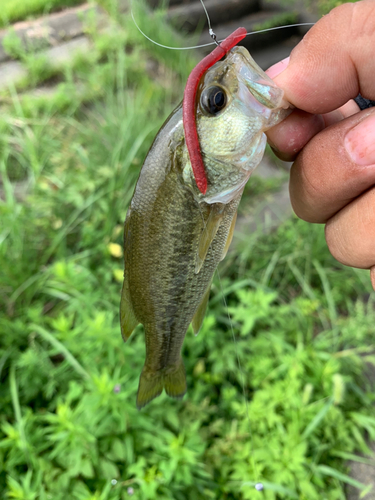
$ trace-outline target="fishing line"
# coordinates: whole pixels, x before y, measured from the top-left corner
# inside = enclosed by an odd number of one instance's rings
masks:
[[[211,27],[211,23],[209,15],[204,3],[203,0],[200,0],[200,2],[204,11],[206,16],[209,29],[209,30],[213,29]]]
[[[226,310],[235,347],[236,358],[241,380],[240,383],[242,386],[242,391],[245,402],[245,409],[248,428],[250,436],[251,456],[252,469],[256,480],[259,478],[259,470],[257,462],[254,455],[254,442],[252,428],[250,419],[249,408],[248,393],[246,385],[246,379],[245,372],[242,366],[232,321],[230,315],[221,280],[218,268],[217,273],[225,309]],[[150,38],[139,26],[135,18],[133,10],[133,0],[130,0],[130,13],[135,26],[142,35],[150,42],[162,48],[169,50],[186,50],[197,49],[220,44],[223,40],[216,41],[216,36],[212,28],[209,15],[203,0],[200,1],[207,19],[209,36],[214,40],[209,43],[186,47],[175,47],[162,44]],[[279,29],[313,25],[316,23],[298,23],[263,29],[258,31],[248,32],[246,36],[273,31]],[[260,492],[264,490],[264,486],[262,482],[257,481],[254,486],[256,491]],[[201,213],[204,226],[205,224],[203,214]]]
[[[232,321],[230,315],[229,310],[225,296],[223,292],[223,288],[219,271],[217,267],[216,271],[220,285],[224,305],[229,321],[235,349],[237,361],[238,366],[241,377],[241,382],[243,395],[245,402],[245,408],[248,426],[250,435],[251,455],[252,466],[255,474],[255,478],[259,478],[258,467],[254,455],[254,443],[249,411],[248,392],[246,388],[246,383],[245,372],[242,367],[242,365],[239,354],[238,345],[236,340]],[[261,482],[257,482],[258,487],[256,487],[257,491],[263,491],[263,486]]]
[[[256,480],[254,487],[259,492],[263,491],[264,487],[263,483],[258,481],[259,475],[259,468],[254,456],[254,442],[249,410],[248,392],[246,388],[246,380],[245,373],[240,358],[238,346],[235,336],[235,334],[228,306],[225,296],[220,274],[218,266],[216,269],[216,274],[218,278],[220,289],[224,305],[228,318],[233,340],[238,368],[240,375],[240,382],[245,403],[245,410],[248,429],[250,437],[251,457],[252,466]],[[207,230],[207,227],[204,215],[201,208],[198,206],[204,229],[202,230]]]
[[[164,45],[155,41],[155,40],[151,39],[148,35],[144,33],[137,23],[134,16],[132,9],[131,11],[131,15],[135,25],[139,32],[148,40],[159,47],[164,48],[170,50],[188,50],[197,49],[220,44],[224,39],[203,44],[193,46],[183,47],[176,47]],[[299,23],[293,24],[280,26],[256,31],[248,32],[246,36],[248,36],[280,29],[296,27],[305,26],[312,26],[316,23]],[[212,35],[216,36],[211,29],[209,33],[211,37]]]
[[[242,365],[239,353],[238,345],[235,336],[233,325],[230,314],[225,295],[224,294],[219,270],[217,267],[217,275],[219,280],[220,288],[223,299],[225,311],[226,310],[229,322],[236,353],[237,363],[240,376],[240,383],[242,386],[242,391],[245,404],[245,408],[247,423],[247,427],[250,435],[251,457],[251,461],[254,475],[257,480],[259,477],[258,466],[254,454],[254,442],[249,412],[248,392],[246,385],[246,377]],[[203,0],[200,0],[201,3],[207,18],[209,33],[215,44],[219,45],[216,38],[216,35],[212,29],[209,15],[205,6]],[[256,483],[262,488],[257,491],[262,491],[263,487],[262,483]]]
[[[211,42],[204,44],[195,46],[187,47],[174,47],[161,44],[152,39],[142,31],[142,30],[137,23],[134,16],[132,8],[131,9],[131,16],[136,27],[141,34],[148,40],[154,44],[162,48],[164,48],[170,50],[188,50],[197,48],[201,48],[213,45],[215,44],[215,42]]]
[[[200,2],[203,8],[207,19],[209,35],[210,35],[214,42],[218,47],[219,43],[217,40],[216,34],[214,32],[211,26],[211,23],[209,15],[203,0],[200,0]]]
[[[133,0],[131,0],[130,5],[130,10],[131,16],[135,26],[138,30],[147,40],[156,45],[162,48],[170,50],[188,50],[197,49],[220,44],[224,39],[216,41],[216,36],[211,27],[211,22],[210,24],[208,13],[204,5],[203,0],[199,0],[202,4],[205,11],[209,27],[209,34],[215,41],[193,46],[183,47],[178,47],[168,46],[160,43],[156,41],[151,38],[141,29],[136,20],[134,14],[132,6],[133,4]],[[285,25],[276,27],[268,28],[261,30],[256,31],[248,32],[246,36],[248,36],[280,29],[305,26],[312,26],[316,23],[297,23],[295,24]]]

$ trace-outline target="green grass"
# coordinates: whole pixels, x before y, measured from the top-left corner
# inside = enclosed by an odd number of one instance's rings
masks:
[[[138,380],[144,359],[144,340],[141,326],[125,345],[120,336],[118,313],[123,264],[121,259],[122,225],[142,161],[158,128],[181,96],[184,82],[195,61],[189,54],[163,51],[144,42],[126,17],[112,33],[100,36],[92,26],[93,51],[51,72],[58,85],[48,96],[37,96],[29,83],[3,92],[0,122],[0,176],[3,195],[0,205],[0,497],[27,500],[60,500],[191,499],[344,499],[345,483],[364,489],[347,475],[345,460],[368,451],[364,437],[375,438],[374,393],[364,377],[365,362],[374,363],[375,309],[367,272],[342,267],[328,254],[322,227],[292,219],[266,237],[260,231],[242,236],[223,264],[213,286],[208,314],[198,338],[188,332],[183,351],[188,380],[188,393],[181,402],[162,396],[139,413],[134,406]],[[168,44],[180,44],[157,18],[148,24],[155,38]],[[247,188],[247,200],[276,188],[276,184],[257,180]],[[51,73],[40,70],[33,81],[48,84]],[[37,53],[21,54],[24,65],[31,67]],[[19,198],[20,183],[28,186],[28,196]],[[253,485],[260,480],[266,487],[258,495]]]
[[[59,10],[63,8],[78,5],[85,2],[82,0],[2,0],[0,15],[0,27],[31,17],[47,14],[52,11]]]
[[[253,27],[253,31],[259,31],[277,27],[289,25],[298,23],[298,13],[294,11],[290,12],[284,13],[274,15],[271,19],[262,23],[255,24]]]
[[[346,0],[318,0],[317,2],[318,10],[320,15],[325,15],[329,13],[332,9],[347,2]]]

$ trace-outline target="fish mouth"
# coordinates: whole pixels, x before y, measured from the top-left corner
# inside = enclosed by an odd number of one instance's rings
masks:
[[[259,109],[255,110],[260,113],[262,110],[262,106],[271,111],[277,108],[285,108],[289,107],[289,103],[283,99],[284,92],[273,81],[259,66],[244,47],[235,47],[230,54],[233,58],[233,64],[237,67],[239,79],[248,90],[258,104]]]

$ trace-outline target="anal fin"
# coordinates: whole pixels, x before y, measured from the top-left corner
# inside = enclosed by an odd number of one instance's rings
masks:
[[[211,286],[211,283],[210,283],[195,313],[191,323],[193,328],[194,334],[197,336],[201,328],[205,315],[209,298]]]
[[[127,277],[125,276],[121,295],[120,312],[120,318],[121,330],[122,336],[125,343],[139,322],[136,318],[134,313],[129,291],[129,286]]]

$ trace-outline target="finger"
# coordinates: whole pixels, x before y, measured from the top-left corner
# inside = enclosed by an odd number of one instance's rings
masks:
[[[375,265],[375,247],[374,243],[375,239],[375,188],[373,187],[340,211],[327,222],[325,231],[327,243],[331,253],[340,262],[349,266],[367,269]],[[374,272],[370,273],[373,279]]]
[[[290,194],[293,208],[297,215],[308,222],[325,222],[354,199],[375,184],[375,109],[373,108],[354,115],[325,129],[313,138],[304,148],[298,156],[291,169],[290,186]]]
[[[328,113],[322,115],[324,120],[325,126],[327,127],[344,119],[360,111],[360,109],[356,102],[351,98],[350,100],[338,109]]]
[[[286,99],[298,108],[314,114],[330,112],[340,107],[360,93],[368,99],[375,99],[375,87],[373,83],[373,76],[375,72],[375,59],[372,54],[375,41],[375,2],[371,0],[365,0],[357,3],[345,4],[332,10],[328,15],[319,20],[292,52],[288,67],[273,79],[285,92]]]
[[[267,131],[268,141],[277,156],[284,161],[293,161],[296,157],[299,151],[306,145],[309,140],[326,127],[342,120],[347,117],[359,112],[359,108],[354,100],[350,100],[344,105],[338,109],[323,115],[314,115],[301,110],[296,109],[284,120],[281,123]]]
[[[370,277],[372,286],[375,292],[375,266],[373,266],[370,271]]]
[[[285,161],[292,161],[309,140],[325,127],[324,120],[321,115],[314,115],[301,110],[296,109],[284,120],[267,132],[268,141],[271,146],[279,158]]]

